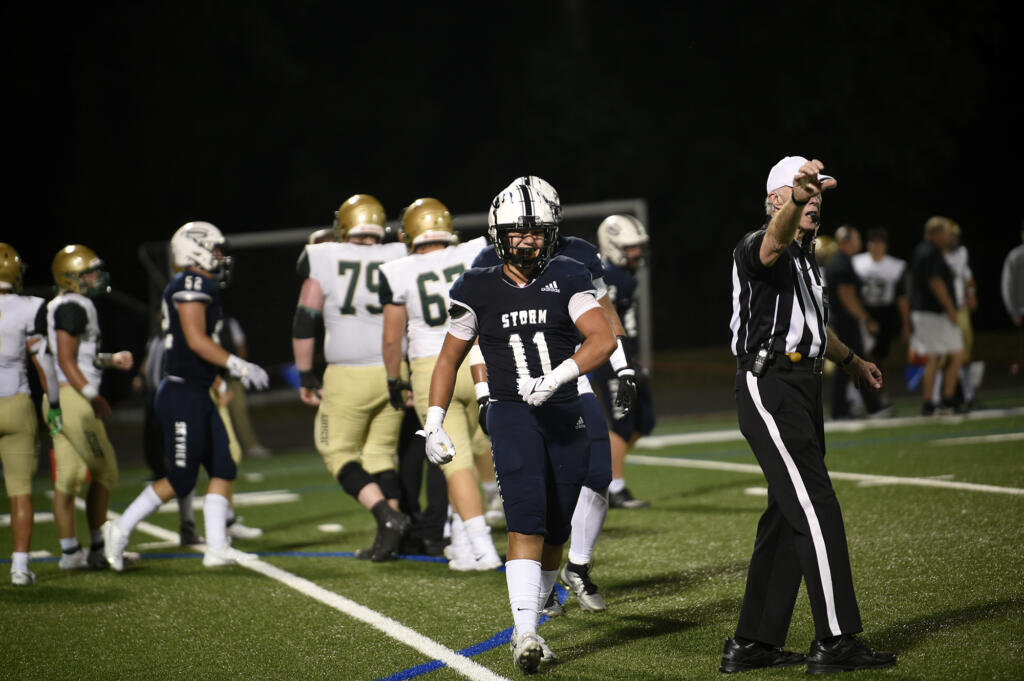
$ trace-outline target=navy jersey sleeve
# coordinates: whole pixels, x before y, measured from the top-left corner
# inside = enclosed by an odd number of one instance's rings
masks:
[[[54,312],[54,325],[56,329],[65,331],[72,336],[78,336],[85,332],[88,321],[87,312],[81,305],[72,302],[68,302],[60,305]]]
[[[577,261],[584,265],[592,279],[601,279],[604,274],[604,267],[597,248],[588,241],[575,237],[562,237],[564,244],[563,248],[559,250],[559,254]]]
[[[734,252],[734,258],[736,265],[750,277],[763,278],[769,273],[770,269],[761,262],[760,251],[763,240],[766,233],[766,229],[760,229],[749,233],[740,240]]]

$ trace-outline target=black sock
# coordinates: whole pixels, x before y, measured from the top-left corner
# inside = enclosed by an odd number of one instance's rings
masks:
[[[388,500],[381,500],[374,505],[371,509],[371,512],[374,516],[379,526],[383,526],[392,510],[387,501]]]
[[[68,555],[73,554],[83,549],[80,544],[76,543],[73,548],[67,549],[63,549],[62,552],[64,555]]]

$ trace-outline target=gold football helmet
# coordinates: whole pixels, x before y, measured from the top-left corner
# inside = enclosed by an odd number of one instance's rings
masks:
[[[825,267],[836,254],[839,248],[838,244],[834,238],[826,235],[819,235],[814,240],[814,248],[815,258],[819,267]]]
[[[110,292],[109,279],[109,274],[103,270],[104,262],[88,247],[75,244],[66,246],[57,253],[52,264],[52,273],[56,284],[61,290],[73,292],[92,297]],[[95,271],[98,275],[90,282],[86,281],[86,276]]]
[[[4,243],[0,243],[0,290],[8,290],[18,294],[21,291],[24,271],[26,267],[16,249],[11,245]]]
[[[437,199],[431,198],[419,198],[404,210],[402,221],[405,241],[412,252],[418,246],[429,243],[441,243],[450,244],[455,243],[456,237],[453,230],[451,214],[445,205]]]
[[[366,194],[355,194],[345,201],[335,213],[335,225],[338,241],[345,242],[351,235],[368,235],[376,237],[378,241],[382,241],[385,233],[386,221],[386,213],[381,203],[373,196]]]

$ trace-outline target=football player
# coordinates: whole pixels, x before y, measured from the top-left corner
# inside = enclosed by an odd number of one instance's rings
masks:
[[[357,556],[378,562],[393,559],[410,524],[408,518],[398,510],[401,489],[395,469],[395,456],[403,413],[390,407],[387,386],[387,375],[381,358],[382,311],[378,295],[381,264],[407,255],[404,243],[380,244],[385,232],[386,218],[383,207],[375,197],[359,193],[346,200],[335,213],[338,241],[307,245],[304,258],[308,271],[303,282],[293,324],[293,352],[300,379],[300,397],[305,404],[318,407],[314,427],[314,440],[330,474],[337,479],[342,488],[373,514],[378,527],[373,546],[357,552]],[[327,364],[322,383],[313,370],[314,335],[320,318],[325,328],[324,346]]]
[[[450,213],[443,203],[434,198],[421,198],[413,202],[404,212],[402,224],[411,255],[381,265],[380,302],[384,307],[383,354],[391,403],[396,409],[404,407],[400,373],[407,326],[412,395],[420,421],[426,422],[430,378],[444,339],[448,315],[448,290],[452,282],[462,274],[486,245],[486,239],[481,237],[457,245]],[[467,362],[459,370],[456,392],[444,422],[446,431],[453,437],[459,456],[442,466],[447,482],[449,500],[454,510],[452,521],[452,557],[448,566],[456,571],[489,570],[503,564],[494,546],[489,526],[486,522],[474,465],[474,449],[490,452],[485,436],[474,441],[474,434],[479,431],[476,394]]]
[[[92,299],[110,292],[109,276],[101,259],[88,246],[68,245],[57,253],[52,264],[52,273],[59,293],[47,304],[47,323],[48,341],[56,357],[60,404],[63,417],[63,429],[53,439],[56,468],[53,508],[62,552],[60,569],[107,568],[101,528],[106,518],[111,492],[119,479],[114,449],[107,435],[104,423],[111,415],[111,407],[99,392],[102,370],[112,368],[127,371],[133,366],[132,352],[99,353],[101,337],[97,311]],[[87,556],[76,537],[74,501],[89,471],[92,479],[86,498],[86,515],[90,530],[91,547]]]
[[[632,215],[613,215],[604,219],[598,228],[597,236],[600,251],[604,264],[604,276],[608,291],[608,297],[615,307],[623,324],[625,335],[621,340],[627,356],[634,366],[639,350],[637,311],[637,289],[636,270],[645,264],[649,238],[644,225]],[[643,380],[637,381],[636,394],[632,401],[632,407],[627,413],[617,403],[616,396],[620,386],[620,379],[610,366],[603,366],[593,373],[593,378],[599,386],[603,404],[610,424],[612,479],[609,489],[609,504],[611,508],[640,508],[649,506],[649,502],[634,498],[625,484],[625,462],[627,453],[641,435],[648,435],[654,429],[655,419],[649,381]]]
[[[608,511],[608,488],[612,480],[611,453],[608,436],[608,426],[600,404],[594,394],[587,376],[581,375],[578,380],[578,387],[584,408],[584,417],[591,442],[591,453],[589,470],[573,516],[571,540],[567,563],[560,575],[561,581],[573,591],[582,609],[589,611],[604,611],[607,603],[590,576],[590,565],[594,548],[599,537]],[[604,277],[603,265],[596,247],[581,238],[558,234],[553,253],[573,259],[585,265],[593,280],[599,302],[617,336],[617,346],[610,361],[622,388],[617,397],[621,409],[628,411],[632,397],[631,388],[635,387],[634,372],[627,363],[622,342],[625,333],[615,308],[608,297]],[[524,185],[550,205],[556,223],[561,221],[560,197],[553,186],[542,178],[535,176],[522,176],[513,181],[507,190]],[[487,409],[487,383],[482,364],[471,355],[474,379],[477,383],[481,412]],[[474,263],[474,267],[493,266],[501,262],[493,245],[482,251]],[[555,617],[563,611],[552,589],[546,596],[544,614]],[[493,219],[494,211],[489,214],[489,221]]]
[[[502,191],[491,204],[489,235],[503,264],[466,271],[451,288],[450,324],[432,376],[425,429],[428,458],[437,463],[447,463],[458,453],[442,424],[457,384],[458,369],[477,338],[484,358],[490,392],[487,425],[491,439],[496,473],[504,502],[508,532],[507,584],[515,627],[510,642],[514,663],[527,674],[557,659],[537,633],[538,614],[555,581],[582,483],[588,468],[589,445],[577,377],[607,361],[616,346],[615,335],[598,301],[590,273],[579,262],[554,255],[559,229],[554,205],[529,185],[519,185]]]
[[[162,299],[162,327],[165,333],[165,374],[156,395],[155,408],[163,429],[168,462],[168,475],[145,488],[118,519],[103,524],[106,557],[114,571],[123,571],[123,553],[134,527],[168,500],[190,494],[195,486],[201,464],[210,476],[204,501],[204,519],[207,544],[203,560],[205,567],[218,567],[253,560],[257,556],[232,549],[228,541],[227,524],[237,467],[229,450],[229,437],[217,406],[210,396],[211,387],[227,389],[221,375],[222,368],[246,386],[262,390],[269,385],[269,377],[264,369],[224,350],[214,339],[222,320],[220,289],[229,276],[232,260],[223,254],[225,240],[220,230],[210,222],[194,221],[181,226],[173,235],[170,244],[175,268],[179,270],[166,287]]]
[[[3,465],[5,488],[10,499],[13,542],[11,581],[14,586],[29,586],[35,583],[35,575],[29,568],[29,550],[34,517],[31,496],[32,479],[36,466],[36,435],[37,421],[33,408],[26,369],[27,357],[32,358],[47,397],[44,407],[51,435],[55,435],[61,428],[61,415],[58,401],[50,402],[49,396],[56,398],[59,390],[52,357],[46,352],[44,299],[38,297],[21,295],[24,265],[17,251],[10,244],[0,243],[0,459]]]

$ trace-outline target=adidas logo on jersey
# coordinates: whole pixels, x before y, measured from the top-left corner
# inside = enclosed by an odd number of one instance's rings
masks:
[[[551,281],[551,282],[542,287],[540,290],[546,292],[552,292],[559,293],[561,289],[559,289],[556,281]]]
[[[576,430],[585,430],[586,426],[583,417],[581,417],[583,416],[579,417],[575,427]]]

